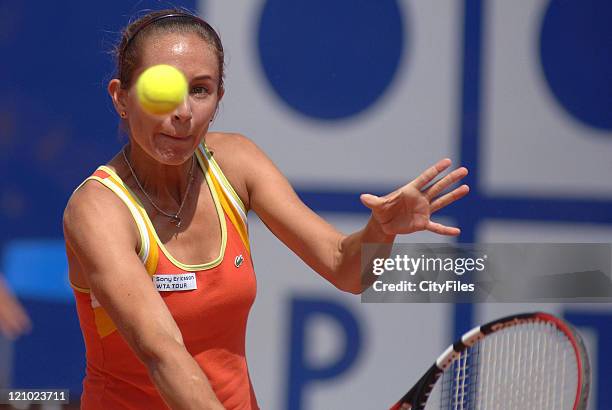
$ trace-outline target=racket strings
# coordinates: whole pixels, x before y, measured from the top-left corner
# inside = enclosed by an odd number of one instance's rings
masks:
[[[470,409],[480,410],[499,409],[531,409],[554,410],[572,408],[578,383],[578,370],[573,348],[567,337],[554,326],[543,322],[534,322],[528,324],[515,326],[493,333],[471,347],[461,352],[444,372],[427,401],[427,409],[463,410]]]

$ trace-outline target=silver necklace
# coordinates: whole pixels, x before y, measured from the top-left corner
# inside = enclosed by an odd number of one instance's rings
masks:
[[[193,172],[195,164],[195,159],[192,155],[192,162],[191,167],[189,173],[189,177],[188,184],[181,202],[178,211],[174,214],[169,213],[163,210],[157,206],[145,190],[140,182],[137,177],[127,157],[125,150],[125,146],[122,150],[123,158],[138,186],[148,200],[151,204],[156,210],[169,218],[171,222],[175,224],[177,228],[181,227],[182,220],[180,216],[179,216],[186,202],[186,199],[191,187],[193,180]]]

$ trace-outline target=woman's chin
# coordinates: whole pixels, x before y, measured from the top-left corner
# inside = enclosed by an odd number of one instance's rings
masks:
[[[157,134],[154,143],[155,150],[159,161],[167,165],[179,165],[183,163],[191,157],[197,148],[198,143],[193,136],[177,137],[164,134]]]

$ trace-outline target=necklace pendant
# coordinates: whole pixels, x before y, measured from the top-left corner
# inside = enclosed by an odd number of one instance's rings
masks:
[[[194,179],[193,172],[196,160],[195,159],[195,155],[192,155],[192,160],[191,167],[189,173],[189,180],[184,194],[178,210],[174,215],[168,213],[159,208],[153,201],[149,195],[145,190],[139,180],[130,162],[127,157],[126,151],[127,145],[122,149],[123,158],[139,188],[155,209],[162,214],[170,218],[170,222],[174,223],[178,229],[181,227],[182,220],[179,216],[186,202],[187,197],[189,193]]]

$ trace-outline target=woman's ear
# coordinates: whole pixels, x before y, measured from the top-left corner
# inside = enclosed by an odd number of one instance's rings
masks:
[[[219,109],[219,104],[223,96],[225,91],[223,87],[220,87],[218,91],[218,99],[214,114],[213,115],[210,121],[212,123],[216,117],[218,113]]]
[[[121,88],[121,84],[120,80],[115,78],[110,81],[108,85],[107,90],[113,102],[113,104],[118,114],[124,119],[124,113],[128,112],[127,111],[127,91]]]
[[[223,86],[221,86],[218,91],[218,104],[224,96],[225,90]]]

